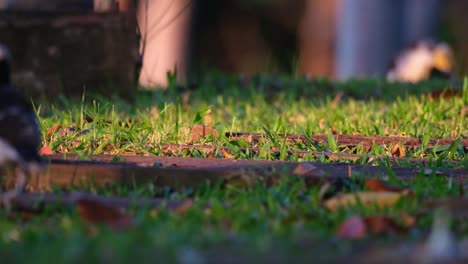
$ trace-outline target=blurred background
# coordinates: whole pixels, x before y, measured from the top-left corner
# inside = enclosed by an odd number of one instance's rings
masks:
[[[178,83],[194,82],[207,71],[214,70],[248,76],[262,72],[298,74],[313,77],[323,77],[336,79],[384,77],[396,55],[415,40],[430,39],[447,42],[455,54],[455,73],[460,76],[468,73],[468,5],[466,0],[226,0],[138,0],[0,0],[0,41],[11,48],[14,60],[15,82],[26,87],[32,92],[40,92],[46,89],[67,94],[86,89],[119,89],[121,94],[128,94],[135,83],[148,88],[167,86],[169,71]]]

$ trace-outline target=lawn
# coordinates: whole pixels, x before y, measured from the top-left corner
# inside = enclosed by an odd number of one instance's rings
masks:
[[[390,255],[400,259],[424,258],[428,253],[423,250],[435,215],[443,219],[448,214],[452,214],[450,226],[457,240],[463,241],[468,233],[468,226],[458,214],[437,210],[426,201],[442,198],[463,199],[465,190],[463,181],[437,174],[438,169],[468,170],[467,150],[461,140],[468,138],[468,84],[433,80],[417,84],[388,83],[380,80],[355,80],[336,82],[321,79],[311,80],[302,77],[261,75],[246,79],[214,72],[204,77],[188,89],[172,84],[165,90],[137,92],[134,102],[88,94],[79,99],[58,98],[55,102],[34,102],[43,134],[43,145],[58,154],[77,154],[84,159],[96,154],[162,156],[321,162],[330,164],[347,163],[385,167],[391,173],[393,166],[411,167],[419,171],[414,177],[404,180],[392,176],[380,180],[395,189],[399,199],[386,205],[376,205],[389,200],[378,195],[372,204],[360,202],[331,209],[326,206],[323,200],[350,193],[361,194],[373,189],[371,182],[355,174],[339,183],[308,184],[300,177],[285,174],[277,184],[270,186],[260,181],[244,186],[214,182],[175,191],[163,186],[113,186],[106,189],[89,185],[80,189],[97,195],[154,198],[194,202],[185,207],[130,208],[125,215],[133,220],[129,227],[116,229],[108,225],[95,225],[76,207],[53,206],[40,213],[13,212],[8,217],[4,211],[0,217],[0,255],[4,263],[104,262],[108,263],[149,262],[203,263],[268,261],[273,262],[316,261],[327,262],[377,258],[391,262]],[[398,143],[348,146],[340,145],[333,135],[400,136],[421,139],[421,144],[414,147],[394,146]],[[196,124],[215,128],[217,134],[194,140],[191,130]],[[364,222],[368,231],[352,238],[341,231],[356,218],[359,225],[351,224],[354,231]],[[319,143],[312,140],[288,141],[283,135],[302,134],[307,139],[314,135],[325,135],[327,140]],[[265,136],[253,140],[227,137],[230,132],[258,132]],[[179,145],[194,144],[224,149],[224,151],[212,151],[177,149]],[[333,153],[358,155],[356,159],[334,158],[316,153]],[[450,145],[429,144],[430,139],[454,139]],[[372,221],[383,224],[382,230],[373,230]],[[390,187],[385,187],[383,193],[388,195]],[[56,187],[55,192],[59,194],[65,191]],[[244,150],[255,147],[258,151]]]

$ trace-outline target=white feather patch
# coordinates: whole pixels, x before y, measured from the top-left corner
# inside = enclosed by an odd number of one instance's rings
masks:
[[[0,165],[3,165],[5,162],[10,161],[21,163],[22,160],[19,155],[15,148],[8,143],[2,139],[0,137]]]

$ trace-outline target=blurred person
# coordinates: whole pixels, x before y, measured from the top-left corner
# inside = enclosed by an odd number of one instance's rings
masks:
[[[168,72],[176,72],[176,77],[178,82],[185,82],[186,78],[186,71],[188,56],[189,32],[192,13],[192,0],[139,0],[137,8],[137,14],[140,38],[140,53],[142,56],[142,65],[139,78],[139,84],[148,87],[163,86],[167,85],[167,76]]]

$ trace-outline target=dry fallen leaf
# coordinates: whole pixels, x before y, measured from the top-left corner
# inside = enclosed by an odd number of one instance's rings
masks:
[[[76,200],[76,204],[78,213],[85,223],[89,225],[97,225],[102,224],[107,226],[111,228],[116,231],[126,230],[136,225],[135,224],[134,220],[131,216],[127,214],[120,208],[118,208],[101,203],[92,199],[85,198],[81,198]]]
[[[44,147],[41,147],[39,151],[39,155],[51,155],[55,153],[49,148],[51,147],[46,146],[42,146]]]
[[[404,194],[392,192],[359,192],[353,193],[339,195],[331,198],[325,201],[324,204],[327,209],[334,211],[341,207],[352,206],[357,204],[370,205],[374,204],[380,207],[386,207],[393,206]]]
[[[211,127],[200,125],[194,125],[191,130],[190,135],[190,141],[192,142],[196,142],[211,135],[213,138],[217,138],[219,137],[218,133],[216,129]]]
[[[54,134],[60,129],[62,128],[62,126],[58,124],[56,124],[54,125],[47,130],[46,135],[47,137],[51,137]]]
[[[389,185],[381,180],[376,178],[368,178],[370,179],[366,179],[365,183],[367,192],[368,191],[379,192],[396,192],[398,193],[403,192],[408,190],[403,189],[393,186]]]
[[[393,146],[391,150],[391,155],[395,157],[405,157],[405,151],[403,147],[402,147],[398,144],[397,144]]]
[[[229,159],[235,159],[235,156],[234,156],[230,154],[223,148],[222,147],[221,152],[224,158]]]

